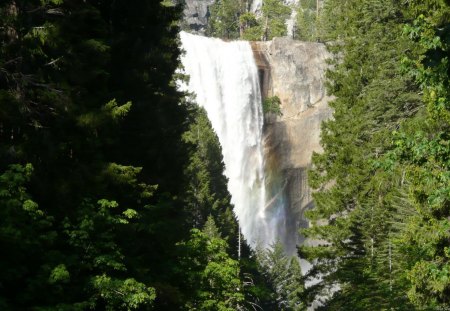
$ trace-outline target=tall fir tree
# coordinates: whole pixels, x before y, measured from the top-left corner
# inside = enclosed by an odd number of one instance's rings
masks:
[[[181,134],[185,129],[187,114],[182,97],[173,84],[173,74],[178,65],[177,21],[182,8],[154,1],[142,1],[131,6],[123,1],[11,1],[0,4],[1,23],[0,74],[1,140],[0,163],[2,198],[1,246],[6,255],[2,256],[1,293],[1,309],[45,309],[72,310],[92,308],[105,309],[151,309],[161,285],[168,282],[158,269],[166,267],[176,242],[181,239],[184,230],[172,231],[173,223],[182,228],[181,200],[176,199],[181,187],[174,176],[180,176],[186,159]],[[159,183],[159,191],[151,184]]]
[[[403,33],[403,28],[408,21],[403,4],[392,1],[368,1],[356,0],[341,2],[329,0],[324,4],[321,37],[330,42],[329,49],[334,55],[333,67],[328,74],[328,90],[335,98],[330,104],[334,111],[334,118],[324,123],[322,127],[321,140],[325,152],[313,156],[313,168],[309,174],[310,184],[316,191],[314,195],[316,207],[307,214],[313,225],[304,231],[304,235],[320,242],[317,247],[301,247],[301,254],[316,264],[311,271],[311,277],[322,278],[321,282],[309,290],[316,291],[316,296],[329,297],[323,308],[329,310],[371,310],[375,307],[381,309],[411,310],[411,306],[406,296],[404,280],[390,264],[398,250],[390,242],[394,224],[391,220],[397,214],[392,202],[399,196],[393,191],[402,187],[401,175],[396,172],[388,172],[377,162],[393,148],[391,134],[405,120],[415,115],[422,105],[414,79],[401,70],[401,61],[405,54],[413,58],[417,57],[418,49]]]

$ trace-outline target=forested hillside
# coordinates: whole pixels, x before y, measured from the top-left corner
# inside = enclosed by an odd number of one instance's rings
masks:
[[[43,0],[7,0],[0,2],[0,310],[303,310],[314,301],[322,300],[322,310],[445,310],[450,308],[450,0],[299,0],[294,38],[324,42],[334,56],[328,74],[328,91],[333,97],[334,117],[322,125],[323,153],[314,155],[309,181],[314,190],[315,208],[307,213],[312,226],[301,233],[320,245],[299,247],[299,255],[315,265],[304,278],[297,259],[286,256],[278,243],[272,249],[251,251],[240,236],[226,185],[220,145],[203,110],[195,105],[195,98],[176,89],[176,79],[188,79],[179,73],[179,30],[182,8],[171,1]],[[211,8],[208,35],[230,39],[265,40],[288,34],[285,22],[292,10],[280,0],[265,0],[259,16],[249,12],[247,1],[219,0]]]
[[[331,103],[335,118],[323,124],[321,137],[324,153],[314,155],[309,184],[317,190],[314,196],[316,207],[307,214],[314,226],[303,231],[306,236],[319,241],[319,247],[301,247],[300,254],[316,264],[309,277],[324,279],[321,283],[308,289],[311,300],[320,296],[332,297],[323,305],[322,310],[444,310],[450,307],[449,240],[450,218],[450,178],[449,77],[450,9],[448,1],[423,1],[359,0],[339,1],[327,0],[324,5],[318,26],[317,38],[327,43],[335,58],[328,75],[329,91],[336,99]]]
[[[188,112],[181,95],[171,84],[179,53],[176,38],[178,30],[174,23],[180,16],[179,8],[161,6],[159,2],[145,1],[130,6],[126,1],[52,1],[6,1],[1,3],[0,98],[1,149],[0,154],[0,240],[2,251],[0,258],[0,310],[82,310],[91,308],[130,309],[153,304],[157,288],[168,282],[176,244],[188,229],[183,224],[180,177],[186,161],[187,146],[181,143],[181,135],[187,128]]]
[[[26,1],[8,0],[0,4],[0,268],[0,310],[238,310],[261,304],[268,310],[277,309],[275,294],[244,244],[238,261],[238,231],[229,200],[219,144],[204,113],[195,107],[190,98],[175,88],[180,54],[178,36],[182,7],[173,5],[171,1],[142,1],[131,4],[127,1],[74,1],[70,0]]]
[[[306,41],[312,41],[316,40],[318,35],[322,8],[325,0],[300,0],[296,1],[280,0],[261,0],[261,9],[256,12],[252,11],[252,4],[257,1],[247,0],[217,0],[209,7],[208,22],[206,35],[228,39],[240,39],[252,41],[263,41],[270,40],[276,37],[290,36],[295,39]],[[288,24],[293,27],[288,34]]]
[[[289,8],[280,1],[263,1],[261,13],[255,15],[247,10],[244,2],[222,0],[215,3],[211,12],[210,35],[251,40],[269,40],[273,37],[287,35],[286,26],[282,21],[287,19],[291,10],[297,10],[293,37],[302,40],[324,42],[334,55],[328,75],[328,93],[336,98],[330,104],[334,111],[333,119],[322,125],[321,142],[324,152],[313,156],[313,167],[309,174],[309,183],[314,190],[315,208],[307,213],[312,227],[301,231],[305,236],[320,245],[299,247],[299,255],[315,264],[307,276],[310,281],[323,280],[305,291],[303,299],[309,303],[322,299],[322,310],[442,310],[450,307],[450,267],[449,263],[450,207],[449,75],[450,3],[445,0],[408,1],[376,0],[316,1],[300,0],[295,7]]]

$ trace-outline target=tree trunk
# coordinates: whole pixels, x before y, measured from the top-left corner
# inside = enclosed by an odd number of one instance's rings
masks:
[[[318,21],[319,15],[319,0],[317,0],[316,3],[316,23]]]
[[[267,41],[268,37],[268,17],[266,17],[265,22],[265,24],[263,34],[262,41]]]

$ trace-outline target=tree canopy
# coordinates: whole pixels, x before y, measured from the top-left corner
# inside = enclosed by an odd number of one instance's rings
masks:
[[[322,125],[321,139],[324,152],[313,156],[313,168],[309,174],[310,184],[316,191],[314,195],[316,207],[307,214],[313,226],[303,231],[306,236],[321,242],[316,247],[304,246],[299,253],[316,264],[309,277],[321,276],[322,281],[309,290],[314,293],[311,297],[329,297],[322,309],[329,310],[435,310],[448,307],[447,245],[448,237],[448,156],[449,152],[448,121],[448,77],[449,7],[446,1],[411,1],[407,3],[392,1],[371,1],[353,0],[344,2],[329,0],[324,4],[320,33],[321,38],[329,43],[328,48],[335,56],[333,66],[328,73],[328,91],[336,97],[331,103],[335,117]]]
[[[287,257],[279,243],[268,249],[252,251],[242,242],[227,190],[220,145],[204,111],[188,95],[176,89],[180,53],[178,36],[182,7],[170,1],[42,0],[4,0],[0,5],[0,310],[305,310],[313,301],[322,300],[322,310],[442,310],[450,307],[450,253],[449,246],[450,216],[450,5],[448,0],[339,0],[299,1],[297,39],[324,41],[333,56],[327,76],[328,92],[332,97],[333,118],[322,124],[321,141],[323,152],[314,154],[308,181],[314,190],[315,207],[306,213],[312,225],[301,232],[314,243],[299,247],[299,255],[315,264],[303,277],[298,257]],[[209,34],[231,39],[266,40],[287,34],[285,21],[292,11],[280,0],[264,0],[259,16],[249,12],[249,1],[218,0],[211,9]],[[268,98],[263,104],[266,112],[279,113],[277,98]]]

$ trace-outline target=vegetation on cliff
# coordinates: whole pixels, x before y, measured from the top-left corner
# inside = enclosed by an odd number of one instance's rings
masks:
[[[291,22],[293,27],[291,36],[295,39],[306,41],[316,41],[320,39],[321,19],[321,10],[324,0],[300,0],[295,4],[287,5],[285,0],[263,0],[261,10],[257,13],[250,11],[252,0],[217,0],[210,8],[210,14],[206,34],[209,36],[230,39],[242,39],[252,41],[265,41],[273,39],[275,37],[283,37],[288,35],[287,21],[292,18]]]
[[[235,39],[239,38],[247,40],[258,41],[270,40],[274,37],[280,37],[287,35],[286,19],[291,15],[291,9],[281,0],[264,0],[262,3],[261,14],[256,15],[249,10],[249,1],[242,0],[238,1],[234,0],[218,0],[211,6],[211,15],[209,21],[207,35],[210,36],[229,39]]]
[[[304,41],[314,41],[318,39],[318,29],[320,24],[321,10],[321,5],[323,1],[315,0],[300,0],[296,9],[296,17],[293,36],[296,39]]]

